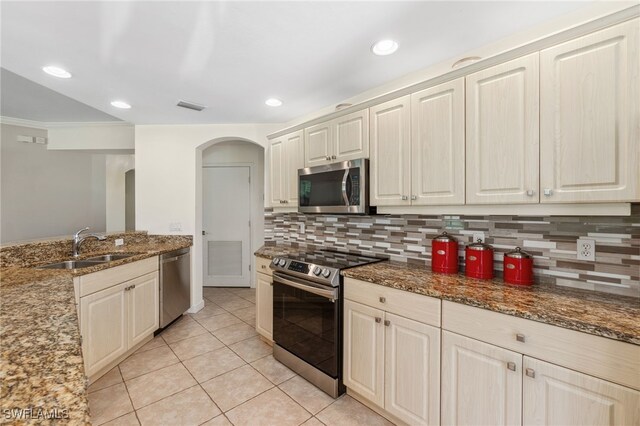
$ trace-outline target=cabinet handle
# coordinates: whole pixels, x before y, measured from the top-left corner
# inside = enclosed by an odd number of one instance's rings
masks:
[[[404,201],[404,200],[408,200],[408,196],[404,195],[400,198]]]
[[[384,297],[379,297],[379,299],[380,303],[384,303],[386,302],[386,298]]]
[[[525,343],[525,336],[522,334],[518,333],[517,335],[516,333],[516,340],[520,342]]]
[[[535,370],[534,370],[530,368],[526,368],[525,371],[526,376],[533,378],[535,378]]]
[[[416,195],[412,195],[411,198],[411,200],[417,200],[417,196]]]
[[[261,269],[266,269],[266,266],[265,265],[261,265]]]
[[[534,196],[536,192],[533,190],[527,190],[526,193],[526,195],[530,197]]]
[[[336,159],[338,158],[334,155],[332,155],[331,157],[332,159]]]
[[[516,371],[516,364],[513,362],[507,362],[507,366],[508,370],[515,371]]]
[[[390,320],[385,320],[384,323],[385,326],[389,326],[390,324]]]
[[[545,188],[544,191],[544,195],[547,196],[552,196],[553,194],[553,190],[548,188]]]
[[[326,156],[326,160],[331,160],[331,157],[330,156]]]
[[[380,323],[381,322],[381,318],[379,317],[375,317],[375,321],[376,323]]]

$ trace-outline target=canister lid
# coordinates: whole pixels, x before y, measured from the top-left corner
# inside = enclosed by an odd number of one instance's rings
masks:
[[[467,247],[471,250],[476,250],[480,251],[487,250],[493,250],[493,246],[484,243],[479,239],[478,238],[477,242],[467,245]]]
[[[454,237],[450,235],[445,231],[441,233],[443,234],[438,235],[437,237],[433,238],[434,241],[447,242],[453,242],[457,241]]]
[[[526,252],[521,251],[521,247],[516,247],[514,251],[507,252],[504,256],[506,257],[513,258],[533,258],[531,257],[533,256]]]

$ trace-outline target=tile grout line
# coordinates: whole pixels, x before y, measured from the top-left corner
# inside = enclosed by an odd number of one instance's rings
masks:
[[[134,415],[135,416],[138,423],[140,426],[142,423],[139,417],[136,409],[133,403],[133,401],[129,392],[128,387],[120,369],[120,368],[119,364],[117,367],[123,381],[122,383],[123,383],[126,392],[132,407]]]

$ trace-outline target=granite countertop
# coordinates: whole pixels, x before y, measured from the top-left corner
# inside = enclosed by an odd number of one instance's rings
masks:
[[[634,298],[548,285],[539,284],[529,287],[506,285],[501,279],[485,280],[472,279],[460,274],[448,275],[433,273],[429,267],[419,265],[388,261],[384,261],[341,271],[343,276],[385,286],[480,308],[625,342],[640,345],[640,300]],[[310,249],[279,245],[261,247],[254,255],[266,258],[281,256]]]
[[[0,402],[0,415],[3,422],[51,424],[61,420],[38,418],[37,415],[56,415],[64,421],[73,424],[90,424],[90,417],[86,393],[87,381],[84,370],[73,282],[74,277],[133,262],[178,249],[191,246],[191,238],[182,236],[156,238],[146,236],[133,238],[133,242],[116,250],[95,246],[80,258],[84,258],[107,253],[136,253],[132,257],[83,269],[67,270],[35,269],[35,266],[65,260],[45,242],[24,245],[24,256],[20,256],[21,248],[15,249],[9,254],[3,252],[3,263],[0,269]],[[18,410],[32,408],[31,417],[6,419],[7,410]]]

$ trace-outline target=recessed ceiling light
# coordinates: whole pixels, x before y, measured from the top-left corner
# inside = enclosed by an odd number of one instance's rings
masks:
[[[53,76],[66,79],[71,77],[73,75],[67,71],[59,67],[53,66],[46,66],[41,69],[46,73]]]
[[[266,106],[267,105],[273,107],[277,107],[282,105],[283,103],[282,101],[276,98],[270,98],[265,101]]]
[[[111,105],[117,108],[124,109],[130,109],[131,107],[131,105],[123,101],[113,101],[112,100]]]
[[[384,39],[386,40],[381,40],[372,45],[371,50],[375,55],[382,56],[389,55],[395,52],[398,48],[398,44],[396,41],[389,39]]]

